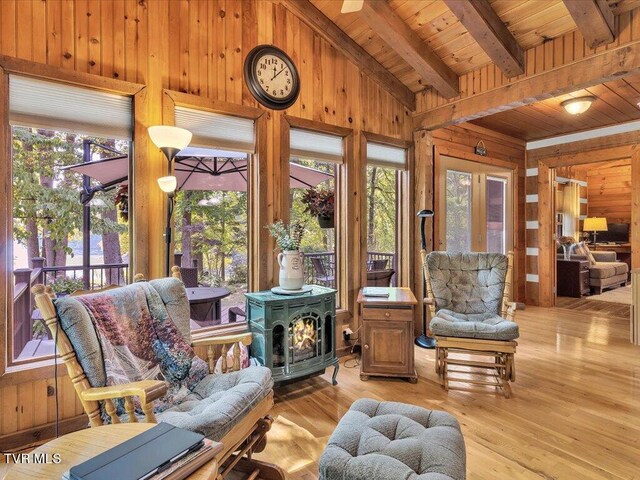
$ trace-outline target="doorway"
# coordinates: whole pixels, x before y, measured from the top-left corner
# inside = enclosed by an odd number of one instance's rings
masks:
[[[492,252],[505,254],[513,249],[513,170],[471,161],[440,155],[437,176],[437,211],[442,212],[438,217],[436,232],[437,250],[453,252]]]

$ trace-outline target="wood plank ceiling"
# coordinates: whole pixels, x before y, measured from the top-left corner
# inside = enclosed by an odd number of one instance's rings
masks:
[[[474,123],[526,140],[530,140],[632,120],[640,118],[640,111],[636,105],[640,98],[640,79],[620,80],[480,119]],[[436,83],[450,72],[460,75],[476,69],[493,61],[472,35],[458,17],[463,18],[472,30],[477,21],[465,19],[463,13],[468,17],[476,12],[463,12],[465,6],[454,0],[388,0],[389,15],[394,14],[402,20],[443,64]],[[504,46],[503,52],[492,51],[492,57],[512,54],[512,59],[505,58],[503,71],[509,68],[517,70],[518,47],[525,50],[576,29],[577,24],[584,29],[584,17],[590,18],[589,12],[579,11],[585,3],[568,0],[488,0],[488,4],[505,26],[517,44]],[[308,0],[391,73],[415,93],[427,87],[423,66],[409,46],[389,47],[389,39],[376,33],[375,22],[370,11],[375,9],[365,4],[364,11],[346,14],[340,13],[342,0]],[[598,99],[589,111],[579,116],[568,115],[559,105],[563,100],[580,95],[595,95]],[[614,16],[640,6],[640,0],[606,0]],[[606,43],[606,22],[600,22],[601,38],[594,34],[593,42]],[[489,44],[499,45],[500,37],[488,40]],[[403,55],[402,48],[409,53]]]

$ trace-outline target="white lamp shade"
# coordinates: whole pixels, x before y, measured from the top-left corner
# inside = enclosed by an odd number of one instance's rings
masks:
[[[561,106],[562,105],[569,114],[575,115],[582,114],[588,110],[595,99],[594,97],[579,97],[562,102]]]
[[[157,179],[158,185],[162,191],[169,194],[175,192],[177,185],[177,178],[174,176],[166,176]]]
[[[166,147],[181,150],[188,146],[192,137],[192,133],[185,129],[177,127],[159,125],[161,126],[152,126],[148,128],[149,135],[154,144],[159,148],[164,148]]]

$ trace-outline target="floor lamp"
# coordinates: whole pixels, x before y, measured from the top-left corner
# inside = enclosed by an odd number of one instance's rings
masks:
[[[157,179],[158,185],[163,192],[167,194],[169,201],[166,220],[165,231],[165,276],[169,277],[170,273],[171,250],[172,232],[171,223],[175,201],[175,193],[177,185],[177,180],[175,176],[166,176]]]
[[[171,261],[171,220],[173,212],[175,191],[177,186],[177,181],[176,177],[171,175],[172,166],[172,162],[176,155],[183,149],[189,145],[193,134],[187,130],[177,127],[171,126],[159,125],[149,127],[148,132],[151,139],[156,146],[161,149],[168,161],[168,170],[169,176],[162,177],[158,179],[158,184],[163,192],[167,193],[169,199],[169,203],[167,211],[165,234],[165,243],[166,247],[165,258],[165,273],[167,277],[170,275]]]
[[[434,211],[425,209],[418,212],[417,215],[421,219],[421,223],[420,227],[421,231],[421,254],[423,274],[423,297],[426,297],[426,283],[425,270],[427,266],[426,262],[427,248],[425,232],[425,227],[426,219],[434,217]],[[436,340],[428,335],[427,316],[427,307],[423,299],[422,310],[422,319],[423,323],[422,328],[422,334],[415,339],[415,344],[420,347],[430,349],[436,348]]]

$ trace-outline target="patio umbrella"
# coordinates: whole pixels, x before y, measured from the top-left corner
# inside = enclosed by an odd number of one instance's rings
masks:
[[[247,154],[206,148],[187,147],[178,154],[174,160],[174,174],[177,179],[177,190],[230,191],[247,192]],[[93,191],[105,190],[117,184],[126,183],[128,176],[128,159],[103,159],[70,166],[66,168],[88,176],[97,180],[101,185],[92,188]],[[309,167],[292,163],[290,167],[290,188],[308,188],[316,186],[334,176]]]

